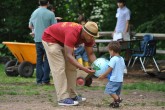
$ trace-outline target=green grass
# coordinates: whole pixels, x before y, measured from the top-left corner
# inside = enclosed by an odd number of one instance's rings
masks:
[[[165,92],[165,82],[157,82],[157,83],[149,81],[145,81],[141,82],[127,84],[124,84],[123,89],[128,90],[136,90],[151,91],[160,91]]]
[[[54,86],[36,86],[35,83],[36,79],[34,74],[32,78],[26,78],[18,76],[19,77],[10,77],[5,74],[4,69],[4,65],[2,64],[0,64],[0,96],[7,95],[28,95],[32,96],[33,95],[48,94],[53,91],[54,93]],[[165,82],[153,82],[145,80],[146,81],[143,81],[135,83],[128,83],[123,85],[123,89],[126,90],[134,90],[151,91],[158,91],[165,92]],[[105,86],[96,86],[88,87],[85,86],[81,87],[77,87],[78,90],[93,90],[91,91],[104,90],[105,88]],[[49,96],[50,100],[51,100],[51,95],[50,98]],[[127,94],[129,93],[124,93]]]
[[[5,95],[39,95],[43,93],[43,92],[47,93],[48,91],[48,93],[52,91],[54,91],[54,86],[37,86],[35,83],[36,79],[34,74],[32,78],[26,78],[18,76],[19,77],[10,77],[5,74],[4,69],[4,65],[2,64],[0,64],[0,96]]]
[[[143,82],[139,82],[135,83],[125,84],[123,86],[123,90],[135,90],[150,91],[156,91],[165,92],[165,82],[158,83],[154,83],[149,81],[145,81]],[[80,89],[95,90],[93,91],[98,90],[103,90],[106,88],[104,86],[100,87],[102,86],[93,86],[91,87],[77,87]],[[130,94],[126,92],[125,92],[124,94]]]
[[[155,92],[153,91],[165,92],[165,82],[157,82],[157,83],[149,81],[141,81],[143,82],[129,83],[123,85],[123,90],[137,90],[148,91],[152,91]],[[105,86],[93,86],[91,87],[78,87],[78,89],[95,90],[93,91],[100,90],[104,90],[105,88]],[[126,91],[124,93],[125,95],[130,93]]]

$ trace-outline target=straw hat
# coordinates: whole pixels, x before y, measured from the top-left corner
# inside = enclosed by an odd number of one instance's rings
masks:
[[[89,21],[84,25],[83,30],[90,35],[97,38],[99,37],[98,28],[97,24],[95,22]]]

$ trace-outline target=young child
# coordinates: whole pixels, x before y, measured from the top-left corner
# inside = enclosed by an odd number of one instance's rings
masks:
[[[79,63],[85,66],[86,67],[90,66],[89,65],[88,61],[88,57],[84,47],[84,44],[80,44],[79,46],[75,48],[74,52],[75,56]],[[78,23],[84,26],[87,21],[87,20],[84,15],[79,15],[78,20],[77,18]]]
[[[119,105],[122,101],[122,98],[121,100],[120,96],[122,85],[124,73],[124,69],[126,68],[124,61],[124,59],[120,56],[119,52],[120,54],[120,46],[119,42],[115,41],[114,41],[109,44],[109,51],[111,58],[108,65],[109,65],[109,67],[106,72],[99,76],[99,79],[103,79],[107,77],[110,73],[111,75],[112,76],[108,79],[109,81],[106,86],[105,93],[109,94],[114,100],[109,106],[115,108],[119,107]]]
[[[55,9],[52,4],[49,4],[47,8],[49,10],[53,12],[55,12]],[[64,18],[59,17],[55,17],[55,18],[58,22]]]

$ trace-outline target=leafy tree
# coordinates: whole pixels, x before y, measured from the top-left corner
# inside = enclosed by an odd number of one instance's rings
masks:
[[[132,17],[131,22],[136,28],[140,25],[141,25],[146,22],[153,20],[158,16],[161,14],[164,14],[165,6],[164,8],[165,4],[165,0],[129,0],[129,1],[127,0],[127,6],[130,8]],[[157,33],[159,33],[158,31]]]
[[[165,14],[162,14],[156,17],[152,20],[146,22],[139,26],[138,25],[137,32],[144,33],[151,33],[149,32],[155,33],[159,32],[160,33],[164,33],[165,31],[164,32],[165,26]]]
[[[38,3],[34,0],[29,1],[25,0],[6,0],[2,2],[2,0],[1,0],[0,5],[0,9],[3,10],[0,14],[1,16],[1,21],[0,34],[1,38],[0,41],[20,41],[29,42],[30,38],[31,37],[27,37],[28,33],[29,33],[28,24],[28,20],[31,14],[31,13],[37,5],[30,5],[32,4],[36,4]]]
[[[49,0],[51,4],[53,4],[56,8],[55,12],[56,16],[60,16],[64,19],[61,21],[72,21],[76,22],[78,15],[83,13],[89,19],[98,23],[99,25],[99,31],[113,31],[116,24],[116,20],[115,16],[117,7],[116,0]],[[0,0],[0,43],[3,41],[12,41],[29,42],[33,42],[33,40],[29,35],[30,30],[28,26],[29,19],[32,13],[38,6],[38,0]],[[131,24],[133,24],[137,32],[147,32],[164,33],[165,26],[164,23],[165,19],[164,16],[165,4],[165,0],[127,0],[126,4],[127,6],[131,11]]]

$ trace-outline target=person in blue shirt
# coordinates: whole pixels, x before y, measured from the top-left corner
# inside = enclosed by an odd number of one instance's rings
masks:
[[[108,64],[109,66],[109,67],[106,72],[100,75],[99,78],[100,79],[108,78],[106,77],[110,74],[111,74],[108,80],[109,80],[106,86],[105,93],[110,95],[114,100],[110,105],[110,107],[116,108],[119,107],[119,103],[123,100],[120,97],[120,96],[122,85],[124,74],[124,69],[126,68],[124,60],[120,55],[120,45],[118,41],[114,41],[109,44],[109,51],[111,58]]]
[[[48,4],[49,4],[48,0],[39,0],[39,3],[40,5],[32,14],[29,21],[29,28],[34,31],[34,34],[33,34],[36,47],[37,58],[36,65],[36,79],[37,85],[48,84],[50,84],[50,69],[46,55],[45,50],[42,43],[42,35],[45,29],[49,26],[58,22],[55,19],[55,14],[51,11],[47,9]]]

